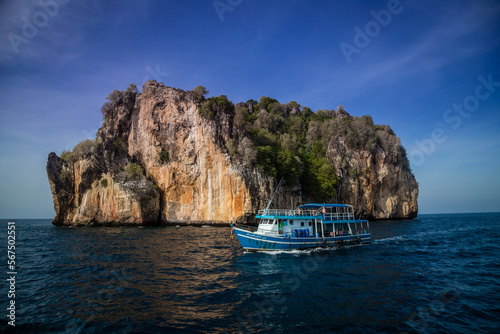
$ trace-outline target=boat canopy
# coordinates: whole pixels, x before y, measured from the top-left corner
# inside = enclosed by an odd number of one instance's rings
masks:
[[[308,203],[310,204],[305,204],[298,207],[301,209],[317,209],[323,207],[327,208],[338,207],[350,207],[349,205],[343,204],[324,204],[312,203]]]

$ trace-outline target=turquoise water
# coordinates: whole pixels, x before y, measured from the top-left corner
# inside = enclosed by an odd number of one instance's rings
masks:
[[[495,333],[500,331],[500,213],[487,214],[421,215],[417,220],[378,222],[371,222],[372,244],[339,249],[285,252],[275,254],[243,252],[237,240],[229,237],[229,228],[162,227],[158,228],[64,228],[51,226],[50,220],[15,220],[16,296],[8,299],[9,283],[2,285],[0,293],[3,312],[0,331],[34,333],[232,333],[236,332],[263,333],[439,333]],[[7,308],[12,298],[16,304],[15,328],[8,325]],[[0,244],[7,248],[7,220],[1,222]],[[3,282],[9,277],[6,250],[1,272]]]

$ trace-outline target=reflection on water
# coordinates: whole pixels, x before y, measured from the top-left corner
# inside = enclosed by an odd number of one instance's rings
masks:
[[[225,243],[226,238],[221,238],[220,234],[228,232],[222,229],[212,228],[147,228],[139,230],[131,228],[88,229],[84,234],[79,231],[67,238],[67,263],[74,263],[72,271],[76,274],[68,281],[73,287],[74,294],[69,297],[73,306],[67,312],[79,317],[83,309],[95,309],[91,320],[113,323],[129,316],[134,321],[141,321],[156,317],[168,320],[169,325],[179,322],[185,324],[196,325],[195,319],[199,321],[221,318],[238,306],[239,299],[226,292],[236,290],[235,279],[238,275],[230,265],[235,251]],[[82,320],[88,321],[88,314],[83,314]]]

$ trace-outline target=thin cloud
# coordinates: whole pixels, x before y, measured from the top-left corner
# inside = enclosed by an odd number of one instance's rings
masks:
[[[472,4],[470,9],[454,15],[445,12],[439,24],[431,27],[414,42],[404,47],[404,41],[389,48],[376,48],[371,45],[361,52],[369,54],[371,62],[364,66],[359,66],[353,71],[353,66],[344,66],[340,69],[341,77],[352,79],[342,81],[343,88],[347,91],[358,90],[366,85],[377,85],[394,84],[409,77],[427,72],[436,71],[449,65],[478,54],[482,54],[495,47],[497,43],[485,42],[475,37],[491,29],[491,25],[497,18],[500,11],[500,6],[484,7]]]

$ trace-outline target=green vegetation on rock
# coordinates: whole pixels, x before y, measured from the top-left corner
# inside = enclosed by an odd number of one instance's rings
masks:
[[[205,95],[206,95],[210,92],[203,86],[199,85],[192,90],[192,91],[196,98],[200,101],[204,101],[205,99]]]
[[[83,140],[76,145],[72,151],[67,150],[63,150],[60,155],[61,158],[67,162],[74,162],[80,158],[90,154],[95,150],[95,140],[87,139]]]
[[[124,137],[118,137],[114,139],[113,144],[114,149],[115,147],[115,152],[119,155],[125,154],[127,150],[127,143]]]
[[[164,162],[168,162],[169,160],[169,152],[165,150],[162,150],[159,156],[161,161]]]
[[[128,179],[136,179],[144,175],[144,170],[142,166],[136,163],[131,163],[126,166],[125,171],[126,175]]]
[[[125,91],[114,90],[114,91],[110,93],[106,99],[109,101],[105,102],[101,108],[101,113],[104,119],[111,116],[114,112],[117,104],[125,95],[127,93],[137,93],[138,91],[137,87],[135,84],[131,83],[127,88]]]
[[[245,103],[238,103],[234,108],[234,118],[233,125],[239,135],[226,142],[226,147],[230,155],[239,158],[242,163],[249,166],[254,165],[262,172],[279,180],[282,176],[290,186],[299,181],[305,193],[320,201],[328,202],[334,198],[339,182],[338,178],[326,150],[332,145],[331,141],[343,141],[348,148],[356,150],[366,150],[373,154],[381,149],[395,161],[402,161],[405,166],[409,168],[406,152],[390,127],[386,125],[375,125],[371,116],[355,117],[349,115],[341,105],[335,110],[320,110],[313,112],[310,108],[301,106],[295,101],[283,104],[272,98],[263,96],[258,101],[250,100]],[[210,119],[223,109],[227,112],[232,110],[232,104],[225,95],[206,99],[202,104],[199,112],[203,116]]]
[[[102,187],[107,187],[108,183],[108,180],[105,178],[104,178],[100,180],[100,183]]]
[[[233,112],[234,110],[234,106],[232,102],[228,100],[227,95],[221,95],[217,97],[211,97],[205,100],[201,105],[199,110],[199,114],[203,117],[209,119],[214,119],[217,114]]]

